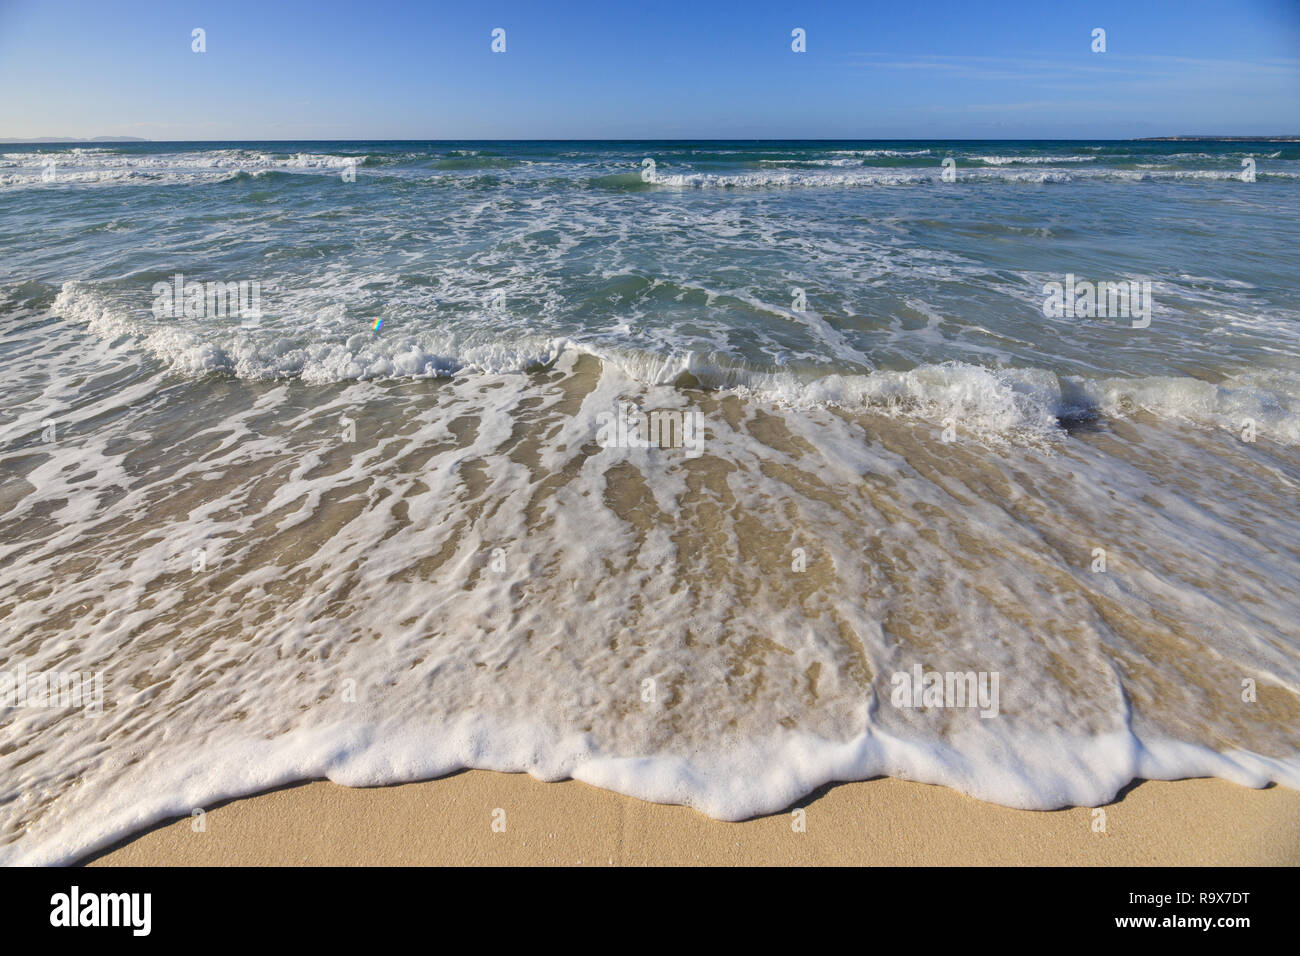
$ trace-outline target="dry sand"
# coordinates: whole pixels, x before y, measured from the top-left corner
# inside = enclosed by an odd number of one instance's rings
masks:
[[[356,864],[761,865],[768,864],[1005,865],[1300,865],[1300,792],[1278,787],[1255,791],[1216,779],[1140,783],[1104,809],[1104,832],[1095,832],[1095,811],[1083,808],[1049,812],[1018,811],[981,802],[945,788],[884,778],[823,788],[799,803],[806,828],[798,832],[794,810],[740,823],[716,822],[688,808],[650,804],[573,781],[546,784],[523,774],[467,771],[437,780],[382,788],[352,789],[321,780],[238,800],[207,811],[200,833],[188,818],[157,827],[94,857],[93,865],[352,865]]]

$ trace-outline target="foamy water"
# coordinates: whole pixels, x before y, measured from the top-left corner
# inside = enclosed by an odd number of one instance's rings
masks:
[[[1300,150],[1280,144],[309,144],[15,148],[0,159],[1,314],[0,674],[103,674],[102,712],[18,705],[0,713],[0,861],[65,862],[156,820],[294,780],[325,777],[354,786],[417,779],[468,766],[568,777],[731,820],[783,808],[827,781],[885,774],[942,784],[1006,805],[1033,808],[1104,803],[1132,779],[1215,775],[1247,785],[1300,785],[1300,518],[1300,299],[1293,258]],[[1151,283],[1151,321],[1044,315],[1043,285],[1066,277]],[[258,316],[157,314],[157,297],[179,272],[186,281],[260,284]],[[896,691],[917,672],[996,676],[997,699],[982,706],[906,706]],[[702,423],[701,442],[647,448],[606,440],[611,419],[631,408]]]

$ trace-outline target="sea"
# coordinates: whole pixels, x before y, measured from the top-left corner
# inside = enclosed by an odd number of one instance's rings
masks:
[[[788,810],[827,783],[887,776],[942,785],[996,804],[1036,810],[1106,804],[1135,780],[1216,776],[1248,787],[1300,783],[1300,143],[1194,141],[654,141],[640,142],[241,142],[0,145],[0,864],[70,863],[156,823],[299,780],[371,786],[435,777],[466,767],[566,778],[730,821]]]

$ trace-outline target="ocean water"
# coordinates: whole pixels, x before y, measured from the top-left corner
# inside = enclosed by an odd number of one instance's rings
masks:
[[[1300,284],[1297,280],[1300,144],[1185,142],[216,143],[1,147],[0,183],[0,863],[67,862],[153,822],[298,779],[371,786],[477,767],[570,778],[730,820],[784,809],[825,782],[887,775],[936,783],[1012,807],[1104,804],[1133,779],[1215,775],[1249,786],[1300,785]],[[1135,293],[1119,315],[1045,309],[1051,283],[1122,283]],[[93,704],[41,696],[49,680],[98,674],[81,682]],[[185,292],[190,283],[233,283],[229,299]],[[904,693],[932,672],[943,685],[936,696]]]

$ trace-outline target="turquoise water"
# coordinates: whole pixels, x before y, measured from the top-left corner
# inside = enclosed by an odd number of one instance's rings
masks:
[[[3,147],[0,174],[0,673],[104,672],[102,715],[12,705],[0,718],[0,860],[68,860],[151,821],[288,781],[316,777],[369,785],[477,766],[570,777],[731,819],[780,809],[826,781],[888,774],[946,784],[991,801],[1036,808],[1105,802],[1134,777],[1222,776],[1245,784],[1300,783],[1300,518],[1300,286],[1295,279],[1300,145],[1280,143],[1146,142],[220,143]],[[985,712],[899,705],[894,677],[916,671],[999,674],[1000,702]],[[610,446],[599,435],[613,409],[699,416],[702,446]],[[1047,314],[1047,287],[1068,280],[1146,290],[1134,315]],[[186,283],[205,284],[187,315]]]
[[[1300,305],[1294,281],[1294,219],[1300,182],[1300,145],[1262,143],[392,143],[140,144],[75,150],[30,147],[3,154],[5,283],[82,281],[91,308],[110,304],[132,323],[149,310],[151,284],[179,272],[196,281],[257,281],[276,288],[264,296],[265,321],[256,333],[237,337],[220,321],[183,325],[188,345],[172,337],[159,360],[253,376],[302,375],[317,381],[354,376],[447,373],[465,367],[522,368],[548,357],[559,339],[617,357],[642,375],[669,376],[691,357],[704,384],[764,384],[763,373],[788,372],[801,380],[956,361],[1095,378],[1185,376],[1216,383],[1224,376],[1292,368]],[[1101,319],[1044,319],[1042,285],[1070,274],[1092,281],[1151,280],[1154,314],[1150,329],[1127,331]],[[363,346],[351,338],[382,318],[384,339]],[[39,183],[42,162],[54,158],[55,184]],[[1256,161],[1256,182],[1240,182],[1247,155]],[[941,161],[954,158],[956,182],[943,183]],[[347,159],[357,161],[355,183],[342,181]],[[806,308],[793,310],[795,288],[804,289]]]

